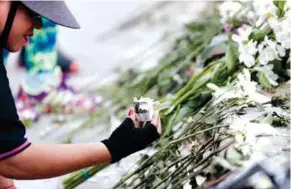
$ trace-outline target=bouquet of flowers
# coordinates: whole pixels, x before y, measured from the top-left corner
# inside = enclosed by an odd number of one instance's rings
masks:
[[[185,35],[178,39],[173,50],[167,54],[158,66],[151,70],[140,73],[130,70],[131,77],[121,77],[126,79],[106,89],[117,98],[107,98],[114,107],[114,115],[123,114],[133,98],[126,95],[129,90],[134,96],[149,96],[156,99],[163,123],[163,134],[160,140],[154,145],[155,153],[151,155],[145,154],[137,163],[133,170],[116,184],[115,188],[123,187],[136,188],[143,187],[147,188],[190,187],[199,187],[231,170],[244,165],[252,159],[256,144],[251,142],[262,133],[267,134],[274,133],[273,123],[275,119],[273,115],[265,112],[265,105],[270,103],[275,106],[275,100],[262,94],[275,89],[290,79],[290,65],[291,5],[290,1],[256,0],[252,2],[224,2],[218,5],[214,14],[199,22],[194,22],[187,25]],[[266,116],[262,119],[238,117],[238,115],[252,114],[244,108],[256,108],[265,113],[270,121],[266,123]],[[281,115],[280,123],[291,122],[286,115]],[[78,184],[86,180],[82,176],[74,177]],[[65,180],[65,189],[71,183],[72,177]],[[279,98],[286,104],[291,98]],[[257,128],[256,132],[252,132],[251,128]],[[77,175],[81,175],[80,171]]]

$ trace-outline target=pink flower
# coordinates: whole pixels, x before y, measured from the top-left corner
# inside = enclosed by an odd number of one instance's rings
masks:
[[[232,28],[233,27],[229,24],[225,24],[224,27],[225,32],[230,32]]]

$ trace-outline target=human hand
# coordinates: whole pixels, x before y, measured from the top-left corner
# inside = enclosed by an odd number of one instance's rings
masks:
[[[111,163],[114,163],[125,157],[129,155],[145,148],[150,144],[159,138],[162,131],[161,126],[161,121],[158,112],[154,113],[153,119],[151,122],[147,122],[144,127],[140,128],[136,128],[134,125],[134,121],[136,117],[135,111],[131,109],[127,117],[122,123],[111,135],[108,139],[102,141],[105,145],[109,151],[111,155]]]
[[[161,121],[160,116],[158,111],[155,111],[153,115],[153,117],[151,121],[149,122],[157,128],[157,132],[161,135],[162,131]],[[135,109],[130,109],[128,113],[128,117],[132,119],[133,121],[137,120],[138,122],[138,127],[141,128],[143,127],[144,123],[144,122],[139,121],[139,119],[137,115],[134,110]]]

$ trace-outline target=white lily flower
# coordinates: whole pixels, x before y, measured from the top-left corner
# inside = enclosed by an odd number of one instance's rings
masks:
[[[279,20],[273,18],[268,20],[268,23],[272,29],[275,34],[277,43],[278,42],[281,43],[282,47],[283,47],[286,49],[290,49],[291,45],[290,39],[291,37],[291,29],[290,31],[291,25],[291,11],[287,11],[285,17]]]
[[[258,47],[259,55],[258,59],[260,64],[262,65],[266,65],[267,63],[276,59],[280,60],[279,56],[281,57],[285,56],[285,49],[279,44],[275,41],[270,40],[266,35],[264,39],[264,40]]]
[[[277,53],[274,49],[269,46],[265,47],[260,53],[258,59],[259,57],[259,62],[261,65],[265,65],[269,62],[278,58]]]
[[[291,41],[290,43],[291,35],[291,29],[290,31],[291,25],[291,17],[289,18],[287,18],[280,21],[279,24],[280,24],[282,29],[279,31],[275,33],[276,39],[279,43],[280,42],[285,49],[290,49],[291,47]]]
[[[247,67],[252,67],[255,63],[255,58],[254,56],[257,52],[258,51],[257,46],[257,42],[252,40],[249,41],[248,38],[252,31],[252,28],[249,26],[245,25],[238,29],[238,35],[234,34],[232,37],[233,41],[237,42],[239,46],[239,59],[240,63],[244,63]]]
[[[246,96],[242,91],[235,86],[229,87],[219,87],[216,85],[212,83],[208,83],[207,86],[210,89],[214,91],[212,94],[215,99],[214,104],[216,104],[222,101],[227,99],[238,98],[242,98]]]
[[[256,89],[257,83],[253,81],[251,81],[251,77],[250,73],[248,69],[243,69],[243,72],[238,74],[237,79],[238,77],[238,87],[242,89],[243,89],[243,90],[248,96],[252,96],[255,92],[256,94]]]
[[[284,57],[286,53],[286,52],[285,48],[281,45],[277,44],[276,48],[280,57]]]
[[[253,68],[256,70],[265,74],[265,75],[268,79],[271,85],[276,86],[278,85],[277,80],[279,78],[278,75],[273,72],[274,65],[272,64],[267,64],[269,65],[260,66]]]
[[[246,53],[242,53],[239,55],[239,59],[240,63],[244,63],[247,67],[251,67],[256,64],[254,56]]]
[[[248,69],[244,69],[242,73],[239,73],[237,77],[238,78],[237,87],[236,85],[237,91],[237,93],[243,93],[243,95],[248,97],[248,100],[254,101],[259,103],[263,103],[266,102],[266,98],[264,98],[264,96],[257,92],[257,82],[253,81],[251,81],[251,77],[250,73]],[[268,99],[267,101],[269,101]]]
[[[269,36],[265,36],[263,44],[265,44],[265,45],[270,47],[275,51],[277,51],[277,54],[282,57],[285,56],[285,52],[284,48],[275,41],[270,40],[268,37]],[[277,58],[278,59],[279,59],[278,55]]]
[[[251,81],[251,75],[248,69],[243,69],[243,71],[237,75],[237,81],[231,85],[229,85],[225,87],[219,87],[214,84],[210,83],[206,84],[208,88],[213,90],[214,91],[212,94],[215,99],[215,100],[214,104],[222,101],[226,99],[239,98],[243,98],[247,97],[249,100],[254,101],[261,103],[265,102],[266,100],[259,95],[256,90],[257,90],[257,83],[253,81]]]
[[[256,54],[258,50],[257,47],[257,41],[250,40],[247,44],[244,45],[244,48],[240,49],[243,51],[247,54],[254,55]]]
[[[247,67],[251,67],[255,64],[255,60],[254,56],[257,52],[258,51],[257,46],[257,42],[251,40],[246,43],[246,44],[244,43],[240,44],[239,47],[239,51],[240,55],[239,56],[239,60],[240,62],[245,64]]]
[[[270,18],[268,21],[269,26],[273,29],[274,33],[278,33],[278,32],[282,31],[282,24],[281,26],[278,20],[274,18]]]
[[[254,0],[253,3],[254,8],[261,19],[272,18],[270,17],[276,18],[278,17],[277,12],[277,8],[274,3],[273,0]]]

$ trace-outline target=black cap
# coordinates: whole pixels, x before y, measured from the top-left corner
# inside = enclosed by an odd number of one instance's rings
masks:
[[[59,25],[66,27],[75,29],[79,29],[81,27],[80,26],[71,12],[64,1],[21,1],[25,6],[34,12],[54,22]]]

